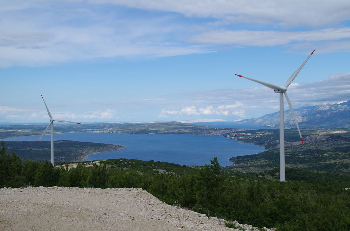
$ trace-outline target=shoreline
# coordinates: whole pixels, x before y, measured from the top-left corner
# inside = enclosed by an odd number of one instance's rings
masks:
[[[242,142],[226,135],[220,132],[214,135],[202,134],[201,135],[195,134],[173,133],[159,134],[154,138],[149,138],[156,135],[145,134],[117,133],[107,133],[85,132],[87,139],[85,136],[75,132],[65,133],[68,134],[77,134],[72,136],[83,137],[75,139],[70,136],[63,137],[68,140],[72,139],[78,142],[86,142],[82,140],[88,140],[86,143],[96,140],[95,144],[112,145],[116,145],[115,141],[128,146],[128,151],[123,154],[102,154],[126,149],[126,147],[120,145],[117,147],[106,149],[92,150],[81,145],[81,150],[74,150],[74,158],[66,159],[68,158],[57,159],[57,144],[62,141],[55,141],[55,163],[74,162],[80,162],[96,160],[121,158],[125,158],[145,160],[154,160],[175,163],[185,165],[192,165],[201,166],[206,164],[215,156],[219,157],[220,164],[225,167],[234,164],[230,159],[236,156],[244,156],[253,155],[264,151],[264,147],[248,142]],[[214,140],[196,138],[190,143],[186,142],[191,138],[182,138],[181,135],[193,137],[213,137]],[[200,148],[196,152],[194,147],[199,147],[201,140],[206,143],[209,149]],[[100,138],[93,138],[93,134],[99,134],[104,135]],[[50,150],[47,149],[46,160],[49,160]],[[173,149],[174,142],[180,142],[174,150]],[[108,134],[122,135],[110,138]],[[190,160],[183,159],[191,153]],[[137,147],[138,141],[143,148]],[[93,155],[97,155],[91,159],[86,160]],[[248,144],[247,148],[241,145]],[[129,137],[131,135],[135,135],[135,138]],[[217,141],[218,139],[230,141]],[[242,148],[236,150],[237,146]],[[147,135],[144,139],[142,135]],[[128,142],[132,138],[133,142]],[[160,148],[158,151],[158,141]],[[186,156],[181,155],[185,152]],[[107,135],[106,139],[102,137]],[[198,156],[200,152],[202,157]],[[50,145],[46,145],[48,149]],[[136,149],[132,147],[136,145]],[[176,141],[169,141],[174,139]],[[109,142],[105,144],[103,142]],[[168,159],[167,155],[170,155]]]
[[[118,148],[114,150],[113,150],[98,152],[90,153],[83,156],[82,155],[82,160],[76,161],[79,162],[86,162],[91,160],[86,160],[90,155],[103,154],[101,153],[108,152],[116,151],[125,150],[126,148],[126,147],[122,145],[119,145],[123,147],[119,148]],[[93,159],[92,161],[94,161]]]
[[[59,140],[55,142],[55,163],[80,162],[84,162],[89,155],[121,150],[126,149],[126,147],[122,145],[118,145],[101,143],[87,142],[67,140]],[[50,141],[42,141],[38,143],[35,141],[5,141],[5,145],[8,153],[14,153],[24,161],[28,160],[41,161],[49,161],[51,149],[50,145]]]

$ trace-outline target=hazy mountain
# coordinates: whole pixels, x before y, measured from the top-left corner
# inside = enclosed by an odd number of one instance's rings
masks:
[[[316,106],[303,107],[294,111],[299,122],[299,126],[304,127],[331,128],[350,128],[350,100],[339,104],[328,104]],[[239,123],[244,124],[254,124],[269,127],[279,127],[279,111],[274,113],[265,115],[261,117],[252,119],[248,119],[240,121]],[[285,127],[295,127],[295,124],[289,109],[285,113]]]

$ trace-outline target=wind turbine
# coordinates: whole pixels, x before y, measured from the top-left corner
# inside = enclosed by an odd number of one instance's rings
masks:
[[[279,87],[275,85],[267,83],[240,75],[236,74],[235,75],[258,83],[263,85],[274,90],[275,93],[279,93],[280,95],[280,182],[285,181],[285,157],[284,136],[284,105],[283,94],[284,94],[289,106],[292,115],[295,121],[301,140],[301,141],[304,146],[304,142],[298,125],[298,122],[294,113],[291,102],[290,101],[286,91],[289,86],[296,77],[308,60],[313,54],[316,50],[313,50],[303,63],[290,77],[287,81],[284,87]]]
[[[60,122],[64,122],[71,123],[82,124],[78,122],[67,121],[63,120],[57,120],[53,119],[53,118],[50,112],[44,99],[42,95],[41,96],[42,98],[46,108],[48,114],[50,118],[50,123],[42,134],[40,138],[38,139],[37,143],[38,143],[49,128],[50,126],[51,128],[51,162],[53,166],[54,164],[54,124],[53,126],[54,121]]]

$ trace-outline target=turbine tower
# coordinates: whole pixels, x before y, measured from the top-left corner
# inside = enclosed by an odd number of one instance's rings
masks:
[[[82,124],[78,122],[67,121],[63,120],[57,120],[53,119],[53,118],[50,112],[44,99],[42,95],[41,96],[42,98],[46,108],[48,114],[50,118],[50,123],[40,137],[37,142],[38,143],[49,128],[50,126],[51,128],[51,162],[54,167],[54,124],[53,126],[54,121],[60,122],[64,122],[71,123]]]
[[[279,87],[275,85],[267,83],[240,75],[236,74],[235,75],[239,77],[243,78],[256,82],[274,90],[275,93],[279,93],[280,95],[280,181],[283,182],[285,181],[285,157],[284,136],[284,102],[283,95],[284,95],[287,101],[292,115],[295,121],[301,140],[301,141],[304,146],[304,142],[298,125],[298,122],[294,113],[291,102],[287,94],[287,89],[311,56],[312,56],[315,51],[316,50],[313,50],[303,63],[290,77],[287,81],[284,87]]]

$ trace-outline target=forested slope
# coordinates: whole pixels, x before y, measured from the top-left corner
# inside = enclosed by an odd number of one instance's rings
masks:
[[[59,165],[54,167],[48,162],[21,161],[15,154],[7,154],[4,143],[1,150],[0,163],[0,187],[47,186],[82,187],[113,188],[143,188],[166,203],[174,205],[179,205],[210,216],[214,216],[253,225],[259,227],[275,227],[281,230],[349,230],[350,224],[350,191],[345,189],[350,187],[350,181],[347,177],[336,180],[326,180],[320,175],[314,175],[312,179],[307,177],[308,172],[303,172],[301,176],[296,169],[293,173],[297,178],[288,182],[278,182],[271,173],[259,174],[225,174],[215,157],[209,165],[196,168],[165,163],[123,159],[102,161],[94,163],[81,163],[74,165]],[[333,179],[337,179],[335,175]]]

